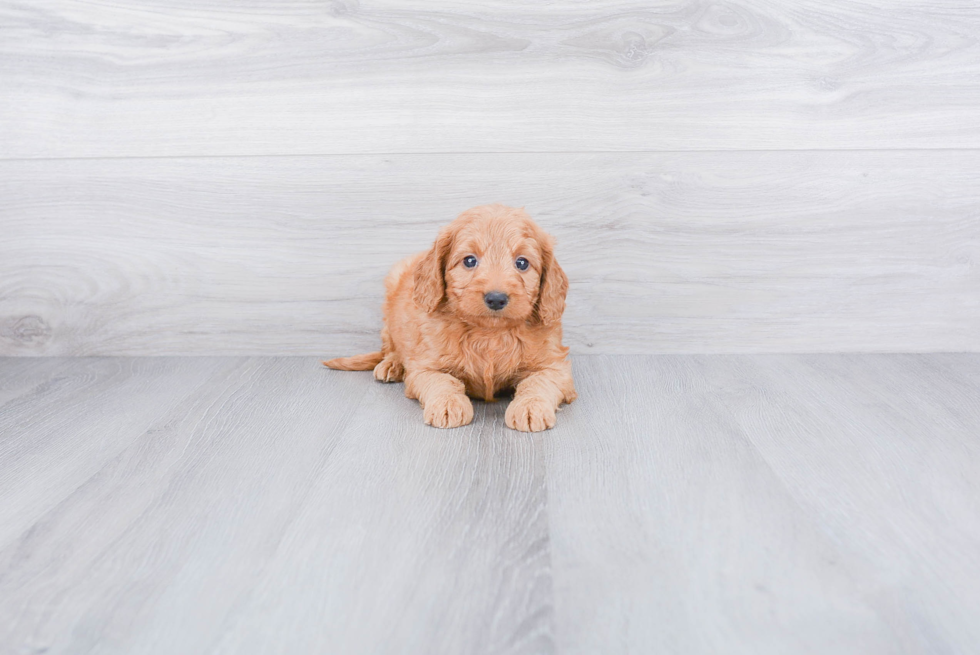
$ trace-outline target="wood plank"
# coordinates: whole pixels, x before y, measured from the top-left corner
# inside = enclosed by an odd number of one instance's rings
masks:
[[[763,357],[738,360],[737,365],[712,370],[719,398],[796,501],[817,517],[845,557],[859,562],[866,579],[865,594],[876,605],[878,614],[908,643],[910,652],[971,652],[980,641],[980,489],[980,355],[932,356]]]
[[[557,644],[562,653],[821,653],[862,653],[911,652],[903,632],[884,615],[867,589],[886,583],[862,568],[864,562],[848,557],[815,519],[801,507],[719,398],[720,379],[739,378],[730,395],[755,381],[736,376],[734,366],[751,357],[664,356],[660,357],[594,357],[574,359],[579,399],[560,415],[558,425],[545,441]],[[779,380],[788,387],[784,400],[808,393],[805,378]],[[797,441],[798,431],[780,435],[788,444]],[[833,469],[823,468],[827,484],[836,482]]]
[[[566,340],[577,353],[921,351],[980,351],[980,150],[935,152],[822,152],[613,154],[431,155],[0,162],[0,355],[343,354],[377,348],[383,275],[398,259],[429,246],[438,228],[468,206],[497,201],[523,206],[559,239],[558,255],[572,282],[565,322]]]
[[[371,387],[314,488],[282,538],[276,553],[257,579],[247,604],[229,622],[215,653],[553,653],[552,599],[542,442],[548,436],[517,433],[504,427],[505,403],[474,403],[475,417],[472,425],[448,432],[423,425],[418,402],[404,398],[402,385],[378,385],[365,372],[355,376]]]
[[[9,485],[0,490],[4,508],[30,506],[32,493],[58,491],[61,501],[34,515],[28,528],[1,521],[4,540],[0,553],[0,641],[4,650],[61,653],[101,650],[105,652],[204,652],[221,633],[224,619],[243,603],[319,475],[345,424],[358,406],[359,389],[348,381],[323,374],[322,366],[313,359],[236,360],[154,360],[115,360],[135,368],[124,388],[100,389],[80,396],[87,414],[68,404],[36,413],[73,421],[96,416],[107,431],[124,425],[99,408],[112,400],[141,411],[155,410],[156,422],[147,426],[129,425],[124,446],[111,452],[85,433],[70,435],[70,450],[41,451],[35,438],[45,432],[31,425],[18,434],[16,443],[37,467],[57,469],[97,454],[102,463],[79,484],[49,476],[36,488]],[[164,370],[175,369],[186,375],[205,376],[208,384],[179,404],[166,402],[165,391],[143,389]]]
[[[980,88],[975,67],[980,55],[980,5],[926,0],[886,3],[856,3],[843,0],[733,0],[720,5],[687,0],[644,2],[638,0],[548,3],[547,7],[510,0],[475,4],[445,0],[410,9],[393,0],[365,2],[306,0],[229,3],[216,0],[138,4],[116,0],[88,3],[39,0],[0,3],[4,37],[0,45],[0,155],[5,158],[347,153],[936,148],[980,147]]]
[[[34,392],[41,386],[49,382],[64,365],[59,358],[48,358],[41,363],[33,359],[4,357],[0,361],[0,413],[7,403],[24,395]]]
[[[540,437],[515,434],[503,428],[503,405],[477,405],[477,424],[454,432],[424,427],[417,403],[404,398],[400,386],[381,386],[368,375],[325,371],[315,359],[240,359],[146,431],[0,553],[0,645],[57,653],[82,651],[158,653],[191,652],[278,653],[315,652],[550,652],[552,643],[544,485]],[[0,491],[6,503],[23,503],[22,494],[15,489]],[[183,360],[182,369],[198,370],[197,360]],[[145,405],[147,400],[121,393],[122,399]]]
[[[0,408],[0,510],[0,548],[6,547],[93,477],[142,436],[150,434],[161,417],[178,407],[216,372],[228,367],[215,359],[203,358],[193,367],[182,366],[169,359],[69,358],[36,361],[40,383],[31,385],[29,392],[19,394]],[[52,376],[49,370],[52,363],[58,365]],[[0,560],[13,553],[3,550]]]
[[[403,397],[401,385],[379,385],[366,373],[327,372],[314,359],[36,358],[15,361],[0,380],[46,376],[52,363],[63,364],[51,384],[9,402],[0,412],[0,651],[62,653],[280,653],[319,652],[616,653],[620,652],[883,653],[969,652],[980,637],[980,569],[974,556],[980,546],[980,354],[897,355],[577,357],[574,361],[580,399],[561,411],[556,429],[534,436],[504,429],[506,403],[478,404],[472,426],[444,432],[422,426],[418,404]]]

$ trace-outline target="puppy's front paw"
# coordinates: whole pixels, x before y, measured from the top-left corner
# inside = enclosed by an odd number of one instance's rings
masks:
[[[379,381],[388,383],[393,382],[399,382],[403,380],[404,376],[404,370],[403,365],[387,357],[376,365],[373,372],[375,378]]]
[[[556,422],[556,409],[552,404],[537,398],[524,398],[516,397],[507,408],[505,415],[505,424],[512,429],[527,432],[535,432],[552,428]]]
[[[426,403],[423,412],[425,423],[438,428],[454,428],[469,424],[473,420],[474,412],[472,404],[469,398],[463,394],[455,393],[442,396]]]

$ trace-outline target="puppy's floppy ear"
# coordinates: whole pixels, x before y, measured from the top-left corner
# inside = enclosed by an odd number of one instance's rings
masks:
[[[544,325],[548,325],[556,323],[560,320],[564,310],[568,286],[568,278],[554,257],[553,246],[553,241],[550,236],[542,233],[538,236],[542,257],[542,269],[539,294],[536,307],[536,315],[538,322]]]
[[[416,266],[414,273],[414,283],[413,296],[416,304],[427,312],[433,312],[443,300],[446,294],[444,271],[446,261],[452,242],[452,234],[448,229],[444,229],[439,235],[432,248]]]

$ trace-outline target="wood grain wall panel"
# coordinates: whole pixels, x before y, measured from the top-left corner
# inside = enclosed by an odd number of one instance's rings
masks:
[[[496,201],[523,206],[559,239],[558,255],[572,282],[565,322],[566,340],[576,352],[612,353],[980,350],[980,151],[900,152],[770,152],[436,155],[17,161],[0,163],[0,355],[343,354],[377,347],[383,275],[395,260],[429,246],[438,228],[468,206]]]
[[[296,0],[291,2],[198,0],[73,2],[0,2],[0,158],[24,158],[356,153],[945,148],[980,147],[980,40],[980,4],[929,0],[876,3],[821,0],[795,2],[674,0],[535,3],[438,1],[411,8],[393,0]]]

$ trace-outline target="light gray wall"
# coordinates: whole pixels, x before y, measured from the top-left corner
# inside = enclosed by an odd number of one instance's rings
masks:
[[[595,353],[980,350],[980,6],[972,2],[733,2],[433,2],[429,3],[181,0],[89,3],[43,0],[0,6],[0,354],[339,354],[376,347],[383,274],[391,263],[430,244],[437,228],[471,205],[498,201],[523,206],[559,239],[559,257],[572,280],[565,334],[574,351]]]

